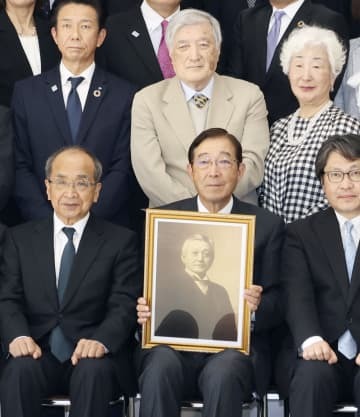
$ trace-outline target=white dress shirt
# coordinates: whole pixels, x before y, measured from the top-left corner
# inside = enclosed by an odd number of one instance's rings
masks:
[[[75,229],[75,232],[73,236],[73,241],[75,249],[75,252],[77,252],[82,235],[87,223],[89,217],[89,213],[83,218],[74,224],[72,225],[67,225],[62,222],[54,212],[54,256],[56,279],[56,285],[58,282],[61,259],[64,248],[68,241],[68,239],[62,229],[65,227],[71,227]]]
[[[37,75],[41,73],[41,59],[39,43],[38,36],[25,36],[19,35],[19,39],[26,56],[31,68],[33,75]]]
[[[62,61],[60,64],[60,72],[61,84],[64,102],[66,108],[68,96],[70,92],[71,88],[71,83],[68,79],[71,77],[84,77],[84,79],[77,88],[77,93],[78,93],[82,108],[84,110],[85,105],[90,86],[95,69],[95,65],[94,61],[86,70],[84,70],[81,74],[75,75],[70,72],[65,66]]]

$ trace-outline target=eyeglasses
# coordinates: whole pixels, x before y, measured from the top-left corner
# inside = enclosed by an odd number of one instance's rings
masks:
[[[81,192],[87,191],[90,187],[96,185],[96,183],[92,183],[87,179],[80,179],[73,181],[68,181],[64,179],[58,178],[54,178],[56,179],[48,179],[49,183],[54,185],[55,188],[60,191],[64,191],[70,187],[74,187],[76,191]]]
[[[212,160],[214,159],[206,158],[200,158],[193,161],[193,164],[197,166],[198,168],[203,170],[208,169],[214,164],[221,170],[226,170],[232,168],[238,161],[235,159],[231,159],[223,157],[219,158],[221,159]]]
[[[330,183],[341,183],[346,175],[348,176],[351,181],[356,182],[360,182],[360,169],[355,169],[347,172],[339,171],[332,171],[324,172],[328,179]]]

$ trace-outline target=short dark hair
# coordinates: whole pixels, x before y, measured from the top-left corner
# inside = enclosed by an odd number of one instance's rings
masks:
[[[100,29],[104,28],[105,24],[105,20],[103,10],[101,4],[99,0],[56,0],[53,7],[51,15],[51,26],[56,28],[57,24],[58,15],[61,9],[65,6],[69,4],[76,4],[88,6],[92,7],[96,11],[98,24]]]
[[[65,152],[72,151],[77,151],[85,154],[89,156],[93,162],[94,166],[94,179],[96,183],[100,182],[102,174],[102,164],[98,159],[92,152],[85,148],[75,145],[67,146],[60,148],[48,157],[46,161],[45,168],[45,175],[46,179],[49,179],[51,175],[53,163],[56,158],[61,154]]]
[[[318,152],[315,162],[315,169],[316,175],[321,181],[322,175],[323,177],[325,167],[329,157],[332,152],[337,152],[346,159],[352,161],[360,158],[360,135],[352,134],[346,134],[342,135],[338,135],[330,136],[322,145]]]
[[[236,137],[225,129],[221,128],[210,128],[203,131],[194,139],[189,148],[188,153],[188,160],[191,165],[193,163],[194,153],[196,148],[204,141],[208,139],[213,139],[221,137],[224,137],[230,141],[234,147],[235,151],[236,159],[239,165],[242,161],[242,147],[240,143]]]

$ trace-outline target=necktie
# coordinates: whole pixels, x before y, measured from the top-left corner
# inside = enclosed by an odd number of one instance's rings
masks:
[[[266,67],[267,71],[270,65],[278,42],[281,24],[281,19],[285,13],[286,12],[278,10],[274,12],[274,21],[273,25],[270,30],[267,37],[267,52]]]
[[[168,25],[168,21],[164,20],[163,20],[161,24],[162,28],[162,34],[160,43],[157,56],[160,67],[162,72],[165,79],[174,77],[175,73],[172,65],[165,39],[166,30]]]
[[[68,97],[66,109],[70,128],[72,136],[73,143],[75,143],[81,119],[82,113],[82,109],[80,99],[77,90],[78,85],[84,80],[84,77],[70,77],[68,79],[71,83],[71,89]]]
[[[250,8],[255,7],[256,1],[257,0],[247,0],[248,6]]]
[[[61,259],[58,281],[58,294],[59,304],[61,304],[70,275],[73,262],[75,255],[75,248],[73,242],[73,237],[75,230],[74,228],[70,228],[64,227],[63,230],[68,239],[63,251]],[[52,331],[50,337],[50,347],[53,354],[60,362],[64,362],[65,360],[69,359],[73,351],[73,345],[66,339],[60,326],[56,326]]]
[[[193,96],[193,100],[196,106],[201,109],[205,106],[209,99],[208,97],[203,94],[196,94]]]
[[[344,223],[344,231],[343,242],[346,264],[348,273],[349,281],[351,281],[351,277],[357,249],[354,240],[352,236],[352,230],[354,226],[349,220]],[[357,345],[354,339],[351,334],[350,330],[346,330],[343,335],[339,338],[338,343],[338,349],[343,355],[349,359],[353,359],[356,355],[357,351]]]

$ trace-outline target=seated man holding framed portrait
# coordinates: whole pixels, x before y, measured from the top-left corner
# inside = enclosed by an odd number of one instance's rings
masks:
[[[279,297],[279,280],[280,256],[284,232],[284,225],[282,220],[264,209],[241,201],[233,196],[233,191],[244,175],[245,167],[242,161],[242,148],[238,140],[224,129],[218,128],[211,128],[200,133],[191,144],[188,153],[188,172],[199,195],[195,197],[179,201],[161,207],[162,209],[207,212],[214,213],[256,215],[253,285],[245,291],[244,296],[253,315],[253,330],[251,338],[251,351],[249,356],[234,349],[226,349],[217,353],[182,352],[163,345],[141,350],[137,354],[137,366],[141,398],[140,417],[179,417],[181,401],[187,398],[201,397],[204,403],[202,417],[241,417],[242,403],[250,398],[253,390],[262,396],[267,390],[270,378],[271,363],[269,337],[270,330],[282,322],[283,313]],[[138,298],[138,324],[144,324],[150,318],[150,309],[145,298]]]

